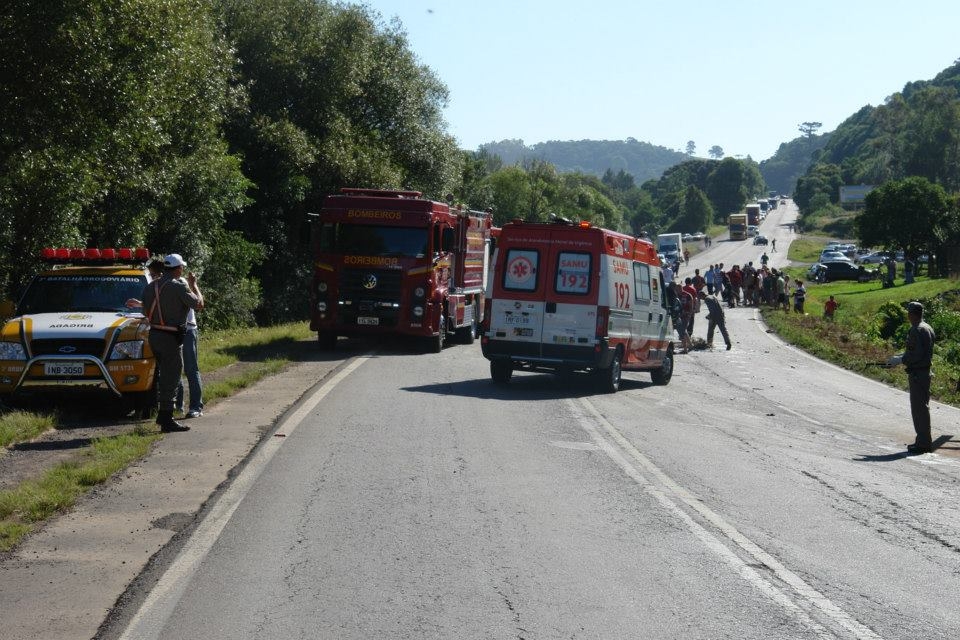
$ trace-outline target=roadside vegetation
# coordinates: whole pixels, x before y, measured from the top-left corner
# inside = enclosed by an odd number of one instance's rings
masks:
[[[144,421],[122,434],[96,439],[88,446],[78,449],[73,457],[12,488],[0,492],[0,551],[8,551],[46,519],[71,507],[80,496],[147,454],[154,443],[162,438],[151,421]],[[204,401],[209,405],[281,370],[290,363],[300,359],[305,349],[309,349],[311,333],[305,323],[292,323],[266,328],[247,328],[204,333],[201,339],[199,361],[201,372],[211,376],[204,386]],[[16,410],[0,415],[0,446],[7,447],[32,440],[49,430],[66,426],[56,414]]]
[[[785,269],[792,281],[798,278],[804,281],[807,292],[804,315],[763,308],[762,314],[765,321],[781,338],[820,358],[879,381],[904,389],[908,387],[904,367],[888,367],[884,364],[889,356],[903,351],[909,324],[904,303],[915,300],[924,304],[925,318],[937,334],[933,363],[932,397],[941,402],[960,406],[960,283],[955,279],[918,277],[914,283],[906,285],[900,279],[895,287],[883,289],[881,281],[861,283],[843,281],[820,284],[807,282],[807,265]],[[813,262],[824,244],[817,240],[800,240],[791,244],[789,256],[793,262]],[[840,305],[832,322],[823,317],[824,304],[831,294]]]

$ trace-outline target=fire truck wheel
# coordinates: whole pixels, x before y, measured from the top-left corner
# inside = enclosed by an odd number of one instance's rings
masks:
[[[442,351],[446,338],[447,324],[446,316],[442,313],[439,318],[438,329],[438,333],[436,336],[429,338],[430,351],[434,353],[439,353]]]
[[[504,385],[509,383],[512,376],[513,370],[512,363],[508,360],[491,360],[490,364],[491,378],[495,383]]]
[[[622,374],[622,369],[621,365],[622,359],[622,354],[619,348],[614,354],[609,367],[597,371],[602,391],[609,393],[614,393],[618,391],[620,386]]]
[[[325,351],[330,351],[335,350],[337,342],[337,335],[327,331],[318,331],[317,335],[319,348]]]
[[[658,369],[651,371],[651,376],[652,382],[656,385],[667,385],[672,377],[674,361],[674,356],[673,347],[671,344],[666,354],[663,359],[661,367]]]

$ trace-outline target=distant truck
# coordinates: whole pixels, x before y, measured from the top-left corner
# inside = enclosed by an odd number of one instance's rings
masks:
[[[761,207],[759,203],[755,203],[746,205],[746,212],[748,223],[748,225],[759,225],[761,218]]]
[[[748,236],[748,218],[746,213],[739,213],[735,214],[731,214],[728,218],[729,232],[729,236],[731,240],[745,240]]]
[[[677,263],[682,259],[683,251],[682,233],[666,233],[657,235],[657,252],[663,254],[667,262],[671,264]]]

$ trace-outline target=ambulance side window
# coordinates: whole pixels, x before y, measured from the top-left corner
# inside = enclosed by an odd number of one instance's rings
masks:
[[[592,258],[591,254],[582,252],[562,252],[558,255],[557,262],[555,288],[556,293],[576,295],[585,295],[589,293],[590,289]]]
[[[652,298],[651,292],[650,269],[648,265],[640,263],[634,263],[634,288],[637,301],[649,302]]]
[[[537,289],[539,261],[539,251],[535,250],[510,248],[505,256],[502,286],[504,290],[533,292]]]

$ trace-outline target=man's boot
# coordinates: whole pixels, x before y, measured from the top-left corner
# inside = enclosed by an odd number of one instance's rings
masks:
[[[174,432],[180,432],[189,431],[191,427],[180,424],[173,419],[173,410],[162,410],[158,412],[156,423],[160,425],[160,430],[165,433]]]

